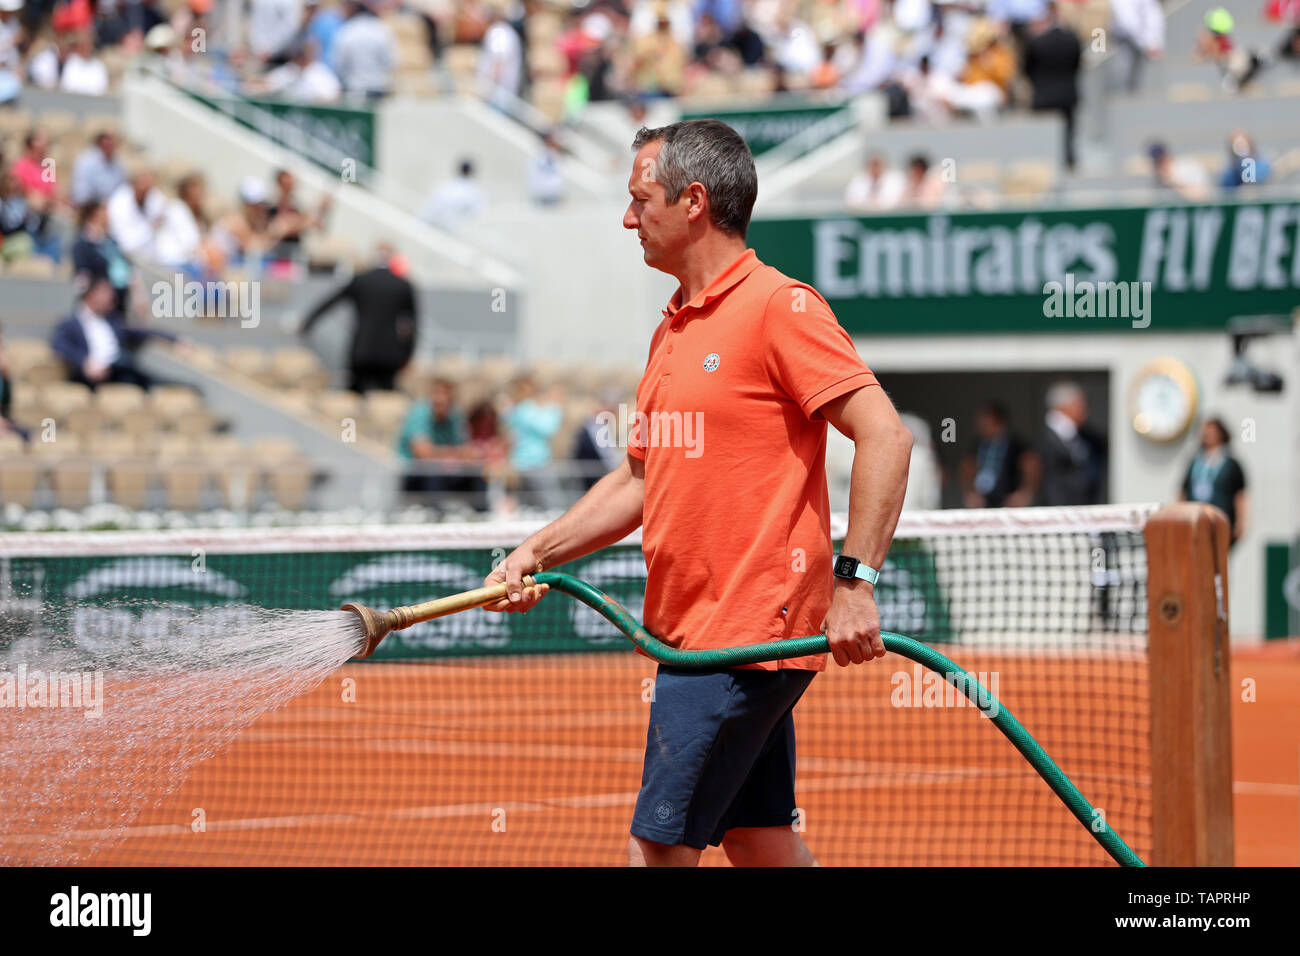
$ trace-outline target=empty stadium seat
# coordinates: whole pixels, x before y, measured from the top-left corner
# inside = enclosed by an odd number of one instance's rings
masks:
[[[267,485],[275,502],[281,507],[290,510],[300,510],[307,506],[314,479],[314,471],[306,461],[299,459],[281,462],[267,472]]]
[[[152,479],[156,469],[154,463],[150,459],[142,457],[128,457],[112,463],[106,469],[107,491],[112,501],[120,506],[136,509],[142,509],[148,506],[150,495]]]
[[[94,471],[93,463],[85,457],[71,457],[52,463],[49,469],[49,479],[56,507],[79,509],[86,507],[90,503]]]
[[[199,510],[207,488],[209,471],[204,462],[195,458],[187,458],[171,461],[160,467],[162,482],[167,498],[167,506],[173,509],[185,511]]]
[[[31,508],[35,501],[39,482],[44,466],[41,461],[28,457],[0,456],[0,503],[20,505],[25,508]]]

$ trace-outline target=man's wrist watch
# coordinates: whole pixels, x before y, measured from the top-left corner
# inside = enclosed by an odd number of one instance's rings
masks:
[[[879,571],[864,564],[856,558],[841,554],[835,558],[833,572],[835,577],[850,580],[858,579],[865,580],[874,585],[879,580]]]

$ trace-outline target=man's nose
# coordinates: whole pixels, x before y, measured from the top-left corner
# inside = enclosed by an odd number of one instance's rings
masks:
[[[637,229],[639,226],[639,221],[630,206],[625,213],[623,220],[623,226],[627,229]]]

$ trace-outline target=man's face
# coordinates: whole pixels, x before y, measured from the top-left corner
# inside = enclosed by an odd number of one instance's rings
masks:
[[[636,155],[628,185],[631,199],[623,220],[624,228],[636,231],[642,245],[645,264],[665,272],[673,271],[689,238],[688,212],[690,204],[689,193],[684,190],[675,203],[670,204],[665,201],[664,189],[656,178],[656,164],[662,143],[653,141],[641,148]]]
[[[1002,432],[1002,425],[997,416],[986,410],[981,410],[977,413],[976,422],[977,431],[981,438],[990,439],[997,437]]]
[[[431,404],[435,414],[444,418],[452,406],[453,396],[452,390],[446,385],[440,383],[434,386],[431,395]]]
[[[96,314],[102,316],[107,314],[113,307],[115,296],[111,283],[102,280],[97,282],[88,290],[85,301],[87,306]]]
[[[111,159],[116,149],[116,139],[111,135],[104,135],[99,141],[99,147],[104,156]]]

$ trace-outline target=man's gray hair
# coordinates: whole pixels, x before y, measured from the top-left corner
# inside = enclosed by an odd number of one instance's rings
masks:
[[[692,182],[700,182],[708,194],[711,222],[721,230],[745,238],[757,194],[757,175],[750,148],[736,131],[721,121],[708,119],[678,122],[658,128],[641,128],[634,139],[633,150],[639,150],[648,143],[659,142],[663,144],[652,172],[655,180],[663,186],[667,203],[675,202]]]
[[[1048,409],[1057,409],[1080,400],[1086,401],[1085,391],[1076,383],[1068,381],[1063,381],[1052,385],[1046,395],[1046,405]]]

